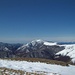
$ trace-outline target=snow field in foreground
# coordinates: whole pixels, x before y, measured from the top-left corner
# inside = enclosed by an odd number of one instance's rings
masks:
[[[75,75],[75,66],[70,65],[69,67],[65,66],[55,65],[43,63],[37,62],[32,62],[22,61],[18,61],[4,60],[0,59],[0,67],[10,68],[11,69],[20,70],[28,72],[34,72],[32,71],[36,72],[34,71],[42,72],[40,71],[44,72],[48,72],[49,74],[50,75],[50,73],[57,73],[59,75],[59,74],[64,75]]]

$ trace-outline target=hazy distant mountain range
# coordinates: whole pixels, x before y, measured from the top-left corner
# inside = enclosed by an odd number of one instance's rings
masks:
[[[4,43],[0,42],[0,58],[8,58],[19,57],[23,57],[26,58],[24,57],[31,58],[43,58],[55,60],[66,61],[64,62],[71,61],[74,63],[75,63],[75,43],[73,42],[52,42],[40,40],[34,40],[29,43],[25,44],[14,44]]]

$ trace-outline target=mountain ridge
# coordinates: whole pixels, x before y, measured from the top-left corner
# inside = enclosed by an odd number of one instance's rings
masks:
[[[44,58],[53,60],[64,61],[70,61],[74,63],[75,63],[75,59],[74,53],[75,55],[75,44],[60,44],[57,42],[46,41],[39,39],[38,40],[34,40],[26,44],[12,44],[4,43],[0,42],[0,58],[9,58],[18,57],[22,57],[26,58],[24,57],[31,58]],[[64,54],[65,52],[65,56]],[[73,56],[74,56],[73,58],[72,56]]]

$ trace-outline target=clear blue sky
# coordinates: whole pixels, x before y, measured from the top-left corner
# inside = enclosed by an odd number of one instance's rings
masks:
[[[39,39],[39,38],[41,39],[57,41],[75,41],[75,0],[0,0],[0,41],[7,42],[22,42],[35,39]]]

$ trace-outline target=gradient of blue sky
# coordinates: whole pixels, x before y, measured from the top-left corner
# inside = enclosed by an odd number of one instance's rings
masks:
[[[0,41],[9,42],[17,41],[18,42],[29,40],[37,39],[39,38],[47,40],[48,38],[48,40],[61,41],[75,41],[75,0],[0,0]]]

